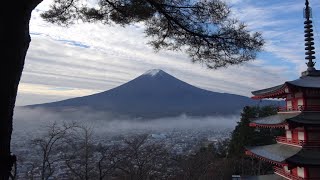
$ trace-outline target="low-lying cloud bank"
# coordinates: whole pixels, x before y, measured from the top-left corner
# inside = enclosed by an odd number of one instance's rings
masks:
[[[211,128],[215,130],[233,129],[239,119],[239,114],[235,115],[221,116],[193,117],[182,115],[175,117],[171,117],[155,119],[148,119],[142,120],[126,118],[112,118],[110,114],[103,112],[97,112],[85,110],[80,112],[51,112],[44,109],[38,109],[20,108],[21,107],[15,109],[14,122],[14,134],[27,133],[27,134],[34,133],[42,133],[46,126],[51,124],[54,122],[60,123],[67,122],[78,122],[92,127],[95,133],[117,134],[134,132],[135,131],[145,132],[154,131],[162,131],[183,130],[209,129]]]

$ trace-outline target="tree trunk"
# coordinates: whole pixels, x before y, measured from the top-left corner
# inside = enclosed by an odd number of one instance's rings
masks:
[[[25,60],[25,58],[30,42],[29,29],[29,25],[32,9],[34,9],[37,3],[40,3],[41,1],[36,2],[31,0],[12,0],[8,1],[4,1],[0,8],[0,41],[1,45],[0,52],[1,61],[0,70],[0,80],[1,84],[0,97],[0,106],[1,104],[0,113],[0,180],[5,180],[9,179],[12,166],[15,161],[15,157],[11,156],[10,143],[11,142],[12,126],[13,113],[16,99],[18,86],[22,72]]]

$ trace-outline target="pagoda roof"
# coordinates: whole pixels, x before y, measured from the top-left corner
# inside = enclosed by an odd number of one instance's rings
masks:
[[[303,149],[296,154],[286,160],[288,163],[300,166],[320,166],[320,151],[318,150],[307,149]]]
[[[283,178],[282,177],[275,174],[270,174],[266,175],[252,176],[241,176],[242,179],[249,180],[268,180],[272,179],[273,180],[283,180]]]
[[[255,96],[252,98],[264,98],[264,96],[269,95],[274,95],[279,94],[283,92],[284,92],[285,86],[285,84],[281,84],[283,85],[278,85],[273,87],[260,90],[256,91],[254,91],[251,93]]]
[[[303,76],[299,78],[299,79],[291,81],[285,82],[287,83],[294,86],[308,88],[320,88],[320,76]]]
[[[259,157],[273,162],[277,164],[285,164],[287,159],[295,155],[300,151],[301,151],[301,147],[297,147],[283,144],[276,143],[278,144],[274,144],[262,146],[251,147],[245,148],[253,154]]]
[[[316,89],[320,89],[320,76],[316,76],[306,75],[307,76],[303,76],[298,79],[292,81],[288,81],[283,84],[269,88],[264,89],[256,91],[254,91],[251,93],[255,96],[252,98],[266,98],[277,97],[280,95],[286,94],[285,93],[285,87],[289,86],[290,87],[310,88]]]
[[[287,122],[287,119],[293,118],[299,115],[302,112],[296,112],[292,113],[279,113],[275,115],[259,118],[257,118],[251,121],[250,126],[270,127],[284,126]]]
[[[320,126],[320,112],[301,112],[299,115],[291,117],[287,119],[287,122],[291,124],[291,123],[294,124],[308,126]]]

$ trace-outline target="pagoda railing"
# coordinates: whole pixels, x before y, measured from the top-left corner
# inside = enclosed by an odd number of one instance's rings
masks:
[[[304,180],[308,178],[303,178],[296,175],[291,174],[290,172],[286,172],[283,168],[277,167],[275,165],[274,169],[274,173],[289,179],[294,180]]]
[[[290,173],[292,172],[286,172],[283,168],[275,166],[273,167],[274,169],[274,173],[286,178],[292,180],[319,180],[319,178],[309,178],[307,177],[303,178],[293,174]]]
[[[280,136],[281,137],[277,137],[276,140],[277,142],[282,143],[296,145],[306,147],[312,148],[313,147],[320,147],[320,140],[301,140],[288,138]]]
[[[281,143],[290,144],[294,145],[303,146],[304,142],[305,141],[294,139],[292,139],[280,136],[281,137],[277,137],[276,140],[277,142]]]
[[[320,111],[320,105],[306,105],[308,106],[303,105],[299,105],[295,107],[294,106],[290,107],[285,106],[283,107],[279,107],[278,110],[280,112],[298,111]]]

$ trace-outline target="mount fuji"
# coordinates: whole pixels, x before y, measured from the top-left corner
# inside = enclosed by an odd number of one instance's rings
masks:
[[[38,107],[56,111],[63,111],[66,109],[81,110],[82,108],[86,108],[92,110],[107,112],[117,115],[123,115],[136,118],[154,118],[176,116],[183,114],[194,116],[225,115],[240,112],[244,106],[251,105],[258,105],[259,101],[251,99],[247,97],[238,95],[223,93],[219,93],[201,89],[180,80],[161,70],[156,69],[150,70],[138,77],[124,84],[110,90],[99,93],[81,97],[74,98],[56,102],[27,106],[30,108],[34,108]],[[261,104],[276,104],[278,101],[262,101]]]

